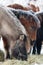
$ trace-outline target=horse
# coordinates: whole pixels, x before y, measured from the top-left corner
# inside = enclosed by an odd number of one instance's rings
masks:
[[[35,12],[39,11],[39,7],[36,7],[36,6],[32,4],[28,4],[28,5],[29,6],[25,7],[19,4],[10,4],[12,5],[8,5],[7,7],[16,8],[14,9],[19,9],[27,11],[32,10]]]
[[[21,10],[15,9],[10,8],[10,9],[17,17],[25,28],[29,37],[31,41],[30,42],[31,47],[35,48],[34,47],[35,41],[36,41],[37,29],[40,28],[40,21],[33,11],[32,10],[28,11]]]
[[[22,24],[25,28],[28,33],[28,35],[32,41],[36,39],[36,32],[37,30],[40,26],[40,22],[38,18],[34,13],[33,11],[28,11],[20,10],[16,9],[8,8],[9,9],[14,13],[12,14],[15,14]]]
[[[28,10],[28,8],[21,6],[23,5],[17,4],[11,4],[13,5],[9,5],[6,7],[11,7],[12,8],[24,10]]]
[[[27,36],[27,32],[25,28],[17,18],[11,11],[7,9],[7,7],[4,7],[4,6],[0,6],[0,37],[2,37],[3,40],[4,48],[6,52],[6,60],[7,58],[11,58],[12,54],[14,51],[13,51],[13,48],[15,48],[16,41],[20,34],[25,34]],[[25,53],[28,51],[29,52],[30,51],[30,40],[29,37],[26,37],[27,38],[27,41],[25,47],[26,47],[26,52]],[[14,47],[13,47],[14,46]],[[22,50],[22,49],[21,50]],[[24,49],[23,50],[24,50]]]
[[[26,36],[24,34],[20,34],[16,42],[15,47],[13,45],[13,51],[12,55],[18,59],[19,61],[19,59],[23,60],[27,60],[27,55],[26,46],[25,48],[27,39]]]
[[[39,7],[34,5],[35,4],[27,4],[30,5],[32,11],[33,10],[35,12],[39,12],[40,11]]]
[[[35,15],[39,18],[41,27],[37,30],[37,32],[35,44],[33,50],[33,54],[36,54],[36,48],[37,50],[37,54],[40,54],[42,45],[43,37],[43,11],[38,11],[40,12],[36,12]]]

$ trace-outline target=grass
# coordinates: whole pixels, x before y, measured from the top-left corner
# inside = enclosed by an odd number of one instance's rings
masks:
[[[38,65],[43,64],[43,55],[30,55],[29,54],[28,59],[27,61],[23,61],[15,59],[9,60],[5,60],[4,62],[0,62],[0,65],[35,65],[36,62]]]

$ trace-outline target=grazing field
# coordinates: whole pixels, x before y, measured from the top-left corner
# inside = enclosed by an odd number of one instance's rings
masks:
[[[14,59],[10,60],[5,60],[4,62],[0,62],[0,65],[43,65],[43,55],[38,55],[40,56],[36,55],[30,55],[29,54],[28,59],[27,61],[23,61]]]

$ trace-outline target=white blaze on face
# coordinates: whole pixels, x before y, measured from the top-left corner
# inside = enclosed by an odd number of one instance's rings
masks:
[[[6,52],[4,48],[4,43],[2,37],[0,39],[0,50],[3,51],[4,54],[4,58],[6,58]]]

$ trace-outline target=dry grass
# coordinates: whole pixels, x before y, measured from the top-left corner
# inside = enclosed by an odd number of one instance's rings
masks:
[[[28,59],[27,61],[15,60],[17,59],[9,60],[5,60],[4,62],[0,62],[0,65],[35,65],[36,62],[38,65],[43,64],[43,55],[38,55],[40,56],[36,55],[30,55],[29,54]]]

